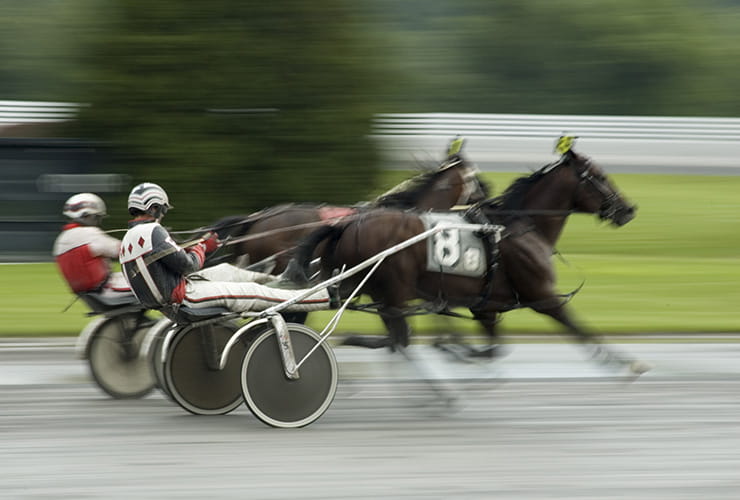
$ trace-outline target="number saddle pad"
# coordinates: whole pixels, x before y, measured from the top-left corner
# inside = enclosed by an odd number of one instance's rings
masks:
[[[473,231],[455,228],[440,231],[427,238],[427,271],[439,272],[472,277],[484,277],[487,268],[486,263],[486,252],[483,240],[475,235]],[[461,223],[470,224],[460,214],[454,213],[428,212],[420,215],[427,231],[439,224]]]

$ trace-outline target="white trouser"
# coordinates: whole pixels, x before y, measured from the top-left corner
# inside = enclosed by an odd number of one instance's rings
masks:
[[[237,282],[253,282],[263,284],[278,279],[278,277],[273,275],[246,270],[227,263],[223,263],[212,267],[205,268],[190,274],[190,276],[204,278],[210,281]]]
[[[255,280],[266,281],[277,279],[275,276],[244,270],[228,264],[222,264],[209,268],[204,269],[192,274],[187,277],[185,296],[182,304],[191,308],[224,307],[234,312],[261,311],[277,304],[291,299],[306,292],[306,289],[296,290],[289,290],[274,288],[253,281]],[[329,309],[329,295],[326,289],[322,289],[286,308],[284,312],[312,311]]]
[[[129,295],[133,296],[133,293],[123,273],[119,272],[112,272],[104,286],[99,292],[101,296],[109,298],[118,298]]]

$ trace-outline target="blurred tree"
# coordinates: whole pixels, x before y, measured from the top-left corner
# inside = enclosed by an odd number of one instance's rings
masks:
[[[716,25],[708,16],[697,16],[696,8],[686,1],[656,0],[647,3],[640,0],[602,0],[598,2],[584,2],[580,0],[498,0],[492,1],[466,0],[471,7],[462,23],[468,29],[460,35],[465,41],[472,69],[478,80],[477,87],[481,105],[498,112],[651,115],[691,115],[708,113],[721,115],[732,111],[715,105],[718,95],[730,91],[710,83],[722,77],[722,67],[708,64],[718,52]]]
[[[13,1],[0,1],[0,100],[52,100],[63,101],[73,98],[73,81],[70,65],[78,48],[78,39],[75,35],[81,20],[85,18],[85,9],[81,8],[87,0],[69,0],[62,2],[55,0],[34,0],[33,2]]]
[[[102,22],[90,36],[89,71],[79,99],[92,104],[80,117],[78,132],[87,137],[110,140],[126,153],[119,159],[136,181],[158,181],[169,192],[176,209],[167,220],[199,224],[230,213],[246,213],[281,202],[301,200],[349,203],[363,198],[374,181],[377,157],[369,137],[376,90],[382,87],[383,75],[378,69],[377,55],[362,33],[345,2],[340,0],[249,2],[226,0],[186,4],[178,0],[112,0],[98,17]]]
[[[508,113],[738,116],[740,107],[735,90],[740,82],[740,67],[727,63],[740,57],[740,10],[732,2],[687,0],[656,0],[648,3],[640,0],[439,0],[431,3],[425,0],[376,0],[365,7],[386,19],[381,26],[396,43],[394,60],[409,71],[396,81],[391,106],[396,111],[418,112],[429,111]]]

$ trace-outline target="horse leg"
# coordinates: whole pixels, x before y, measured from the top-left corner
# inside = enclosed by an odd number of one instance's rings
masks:
[[[398,347],[408,347],[409,343],[409,327],[402,310],[395,307],[382,307],[379,312],[382,320],[388,331],[388,340],[387,344],[393,352]]]
[[[472,311],[475,318],[479,322],[488,339],[488,346],[482,349],[478,349],[470,345],[470,357],[481,357],[491,359],[507,354],[501,344],[497,329],[498,319],[498,313],[495,311]]]
[[[402,310],[394,307],[383,306],[379,310],[380,316],[389,334],[383,336],[351,335],[345,338],[341,345],[347,345],[358,346],[376,349],[377,348],[390,347],[393,352],[398,347],[407,347],[409,344],[409,327]]]
[[[475,319],[479,321],[488,340],[488,345],[482,348],[472,345],[466,341],[460,333],[456,331],[452,331],[446,334],[441,335],[434,341],[433,345],[438,349],[451,355],[454,359],[464,362],[472,362],[471,358],[482,358],[491,360],[497,357],[503,356],[507,353],[505,349],[501,344],[496,327],[497,323],[498,313],[494,311],[471,311],[474,315]]]
[[[348,345],[365,347],[374,349],[386,347],[390,347],[393,352],[399,346],[404,347],[408,346],[409,340],[409,327],[400,309],[388,307],[381,307],[379,310],[380,316],[387,330],[388,334],[383,336],[371,335],[351,335],[345,338],[341,345]]]
[[[297,312],[287,312],[282,314],[286,322],[293,323],[305,324],[306,320],[307,320],[308,312],[302,311]]]
[[[559,305],[551,308],[534,308],[538,312],[544,314],[552,318],[567,328],[570,333],[588,350],[592,358],[605,365],[614,364],[625,366],[635,375],[639,375],[651,369],[649,364],[636,359],[630,359],[619,353],[605,344],[600,337],[586,331],[578,326],[571,317],[564,305]]]
[[[445,387],[445,384],[434,377],[429,367],[425,362],[412,355],[408,348],[410,341],[410,330],[402,309],[395,307],[383,307],[380,311],[380,315],[389,333],[387,337],[387,344],[390,348],[392,352],[400,353],[404,358],[413,368],[417,373],[420,379],[424,381],[431,390],[435,397],[434,402],[440,402],[447,408],[452,408],[457,398],[453,392]]]

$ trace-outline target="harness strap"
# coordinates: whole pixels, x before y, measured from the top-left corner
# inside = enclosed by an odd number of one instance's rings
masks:
[[[144,280],[149,290],[159,304],[163,305],[167,304],[162,295],[149,271],[148,266],[152,263],[178,251],[178,248],[171,246],[164,250],[149,255],[145,257],[140,256],[135,259],[136,267],[130,270],[130,276],[125,266],[121,266],[128,281],[131,282],[133,278],[140,274]]]
[[[462,205],[468,202],[470,196],[474,193],[476,188],[477,168],[473,167],[466,167],[462,174],[463,183],[461,192],[455,205]]]
[[[79,301],[79,295],[75,294],[75,298],[63,309],[63,313],[70,309],[75,303],[78,299]]]
[[[488,301],[493,293],[493,289],[495,272],[498,266],[499,250],[499,235],[496,233],[486,233],[480,237],[484,242],[489,264],[484,277],[484,285],[478,300],[469,310],[473,311]],[[464,212],[463,217],[470,222],[476,224],[489,224],[491,223],[478,207],[474,207]]]
[[[139,257],[136,259],[137,263],[141,260],[145,268],[152,263],[180,250],[172,245],[167,248],[159,252],[150,254],[150,255],[143,257]],[[138,274],[143,272],[139,269],[139,271],[134,270],[132,278]]]
[[[165,304],[161,293],[157,287],[148,269],[143,257],[139,257],[135,259],[135,260],[139,273],[143,278],[149,289],[152,294],[157,302],[163,305]]]

